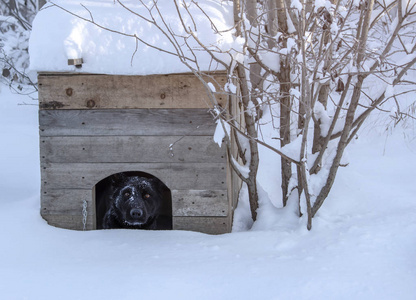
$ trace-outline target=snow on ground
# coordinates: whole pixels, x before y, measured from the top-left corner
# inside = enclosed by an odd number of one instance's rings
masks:
[[[1,180],[0,213],[0,299],[7,299],[268,299],[416,299],[416,188],[414,184],[416,176],[416,149],[415,132],[408,130],[409,138],[403,138],[403,130],[397,129],[387,137],[376,134],[361,136],[350,149],[350,166],[342,169],[330,198],[322,208],[311,232],[307,231],[303,223],[292,216],[290,210],[274,212],[281,215],[280,222],[273,222],[269,230],[260,229],[215,236],[192,232],[178,231],[161,232],[130,230],[115,230],[79,232],[55,228],[48,225],[40,218],[37,106],[17,104],[32,101],[12,93],[3,86],[0,95]]]

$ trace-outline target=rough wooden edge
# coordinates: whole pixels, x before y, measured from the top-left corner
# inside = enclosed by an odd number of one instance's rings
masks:
[[[187,216],[192,217],[201,216],[205,217],[210,216],[225,216],[229,215],[229,203],[226,190],[172,190],[172,216]]]
[[[227,216],[228,217],[191,217],[174,217],[175,229],[179,229],[185,226],[185,230],[194,230],[202,232],[210,233],[214,233],[216,234],[221,233],[230,232],[231,228],[231,218]],[[72,216],[56,214],[43,214],[42,216],[52,225],[56,224],[56,219],[64,219],[64,223],[71,224],[79,222],[78,216]],[[87,227],[87,229],[91,229],[95,228],[95,227],[92,221]],[[40,74],[43,76],[56,76],[57,74]],[[79,74],[65,74],[65,76],[79,76]],[[228,203],[232,203],[234,196],[229,199]],[[230,206],[231,210],[236,207]],[[89,215],[94,216],[93,220],[95,221],[95,215]],[[212,229],[217,226],[217,229]],[[164,76],[162,75],[155,75],[158,76]],[[79,228],[72,228],[75,229],[81,229]],[[95,73],[90,75],[96,75]],[[203,226],[202,230],[200,226]],[[58,74],[60,76],[63,74]],[[73,226],[77,227],[74,225],[70,225]]]
[[[198,216],[205,217],[224,217],[228,215],[228,200],[226,190],[172,190],[172,216],[179,217],[194,217]],[[41,193],[41,212],[44,214],[55,214],[78,215],[82,215],[84,201],[88,202],[86,210],[88,216],[96,214],[95,186],[93,190],[81,189],[48,189],[42,188]]]
[[[229,233],[231,230],[230,217],[173,217],[173,230],[184,230],[195,231],[210,234],[220,234]]]
[[[58,214],[60,213],[53,214],[41,212],[42,217],[49,225],[60,228],[64,229],[79,230],[83,230],[83,218],[82,214],[78,215]],[[87,222],[84,230],[95,230],[95,219],[96,219],[95,215],[90,214],[87,218]]]
[[[40,155],[42,163],[110,163],[121,163],[125,162],[146,163],[168,162],[187,163],[205,162],[226,162],[224,151],[213,140],[212,136],[186,136],[182,137],[172,136],[56,136],[54,137],[40,137]]]
[[[205,109],[116,109],[112,110],[100,109],[95,110],[39,110],[39,124],[40,136],[112,136],[116,135],[127,136],[205,136],[214,135],[215,123],[211,114]]]
[[[209,190],[219,190],[226,189],[226,173],[224,163],[191,163],[187,164],[175,163],[94,163],[83,163],[65,164],[55,163],[53,164],[41,164],[41,171],[42,185],[47,189],[91,189],[99,181],[113,174],[130,171],[143,172],[155,176],[167,185],[171,189],[175,189],[182,190],[186,189]]]
[[[208,234],[222,234],[231,232],[230,222],[228,217],[173,217],[173,230],[180,230],[195,231]],[[83,230],[82,216],[75,215],[55,214],[41,214],[42,217],[49,225],[64,229],[79,230]],[[86,230],[91,230],[95,229],[92,222],[92,218],[95,218],[95,215],[90,217],[86,225]]]
[[[214,104],[208,96],[207,89],[194,74],[180,74],[137,76],[125,75],[79,74],[50,74],[46,75],[41,73],[38,77],[39,95],[39,106],[41,110],[48,109],[123,109],[146,108],[213,108]],[[216,74],[204,76],[218,91],[222,91],[227,80],[225,74]],[[216,100],[220,106],[225,106],[227,99],[225,94],[218,92],[216,96]]]

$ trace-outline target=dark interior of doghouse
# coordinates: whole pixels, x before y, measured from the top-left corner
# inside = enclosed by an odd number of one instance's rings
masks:
[[[139,197],[145,199],[142,201],[155,201],[157,196],[158,206],[157,213],[153,216],[155,220],[150,228],[145,228],[129,226],[113,227],[117,228],[146,229],[159,230],[168,230],[172,229],[172,199],[170,189],[158,178],[148,173],[136,171],[131,171],[127,172],[122,172],[111,175],[98,182],[95,187],[96,213],[96,229],[109,229],[108,224],[105,220],[106,213],[107,213],[114,201],[114,195],[120,193],[126,187],[120,187],[120,182],[125,182],[119,178],[131,178],[135,177],[152,183],[152,190],[144,192]],[[133,209],[129,214],[133,216],[137,214],[138,209]]]

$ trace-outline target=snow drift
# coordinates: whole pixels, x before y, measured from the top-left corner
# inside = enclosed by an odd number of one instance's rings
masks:
[[[49,3],[38,13],[34,21],[29,47],[31,63],[31,69],[41,72],[76,72],[106,74],[141,75],[191,72],[189,68],[181,62],[181,59],[194,68],[206,71],[222,70],[223,66],[213,62],[211,58],[191,36],[185,31],[173,1],[167,2],[160,6],[160,12],[147,1],[147,8],[136,1],[122,1],[131,10],[128,10],[113,0],[93,0],[80,2],[75,0],[57,0]],[[186,11],[183,6],[178,6],[185,25],[191,29],[204,45],[213,49],[230,49],[234,46],[232,6],[227,1],[203,0],[188,6]],[[149,21],[154,17],[156,22],[161,22],[161,14],[165,23],[163,30],[169,30],[175,34],[176,42],[162,34],[160,30]],[[82,58],[84,63],[80,69],[68,65],[68,59]],[[226,61],[230,60],[229,54],[217,54]],[[186,50],[179,50],[179,46]],[[187,42],[189,47],[184,46]]]

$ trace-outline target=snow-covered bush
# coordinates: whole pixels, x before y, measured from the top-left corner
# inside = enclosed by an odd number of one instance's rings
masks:
[[[1,83],[8,85],[14,89],[23,90],[22,84],[35,86],[33,74],[28,73],[29,63],[29,55],[28,50],[29,38],[31,27],[31,23],[34,17],[36,10],[35,2],[21,0],[9,1],[2,0],[0,3],[0,9],[1,13],[0,20],[0,53]]]

